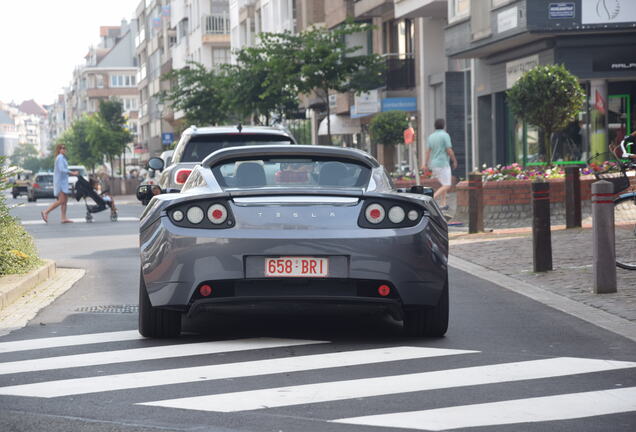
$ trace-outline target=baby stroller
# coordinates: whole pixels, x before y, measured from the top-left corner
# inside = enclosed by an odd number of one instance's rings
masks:
[[[92,188],[89,182],[81,176],[77,176],[77,182],[75,185],[75,196],[78,201],[83,198],[85,202],[87,211],[85,218],[88,223],[93,222],[93,213],[97,213],[106,209],[107,207],[111,209],[111,222],[117,222],[117,211],[112,209],[112,200],[106,200]],[[95,203],[95,205],[89,205],[86,199],[91,198]]]

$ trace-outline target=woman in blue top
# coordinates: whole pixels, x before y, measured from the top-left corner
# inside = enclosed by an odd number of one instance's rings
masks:
[[[48,214],[60,205],[61,211],[61,223],[69,223],[74,222],[66,217],[66,213],[69,190],[68,177],[69,175],[78,175],[78,172],[68,170],[68,164],[66,158],[65,159],[66,147],[62,144],[57,144],[55,150],[56,159],[55,157],[53,182],[54,184],[54,194],[57,198],[57,201],[53,202],[47,209],[41,212],[41,216],[44,221],[48,223]]]

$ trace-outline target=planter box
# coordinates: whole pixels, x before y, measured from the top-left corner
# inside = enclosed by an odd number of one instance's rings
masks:
[[[490,228],[500,228],[532,226],[531,181],[532,180],[487,181],[483,185],[484,225]],[[551,224],[556,225],[565,225],[565,178],[550,180]],[[454,219],[461,221],[468,221],[468,181],[463,181],[456,185],[457,197],[457,209]],[[592,176],[585,176],[580,179],[582,210],[583,219],[591,215],[591,185],[598,180]],[[636,178],[631,177],[632,186],[636,186]]]

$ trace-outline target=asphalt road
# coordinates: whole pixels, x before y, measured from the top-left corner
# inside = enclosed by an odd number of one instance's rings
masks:
[[[59,224],[59,212],[46,225],[38,221],[44,199],[34,203],[8,198],[8,203],[25,203],[12,211],[35,237],[42,257],[55,259],[60,266],[85,268],[86,276],[31,321],[27,327],[0,338],[0,431],[354,431],[451,430],[490,431],[636,431],[636,343],[458,270],[450,271],[451,324],[445,339],[411,339],[402,336],[400,323],[379,316],[349,316],[331,312],[323,315],[245,313],[212,317],[186,323],[186,334],[178,340],[144,340],[136,333],[138,284],[137,217],[141,209],[136,203],[120,205],[120,222],[110,223],[107,212],[97,214],[94,223]],[[82,204],[69,207],[69,216],[81,221],[85,212]]]

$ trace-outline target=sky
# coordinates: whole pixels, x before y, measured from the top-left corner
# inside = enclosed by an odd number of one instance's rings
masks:
[[[90,46],[99,44],[99,26],[119,26],[122,19],[130,21],[140,0],[0,0],[0,101],[7,103],[14,101],[18,104],[25,100],[33,99],[40,104],[51,104],[71,81],[74,68],[82,64]]]

